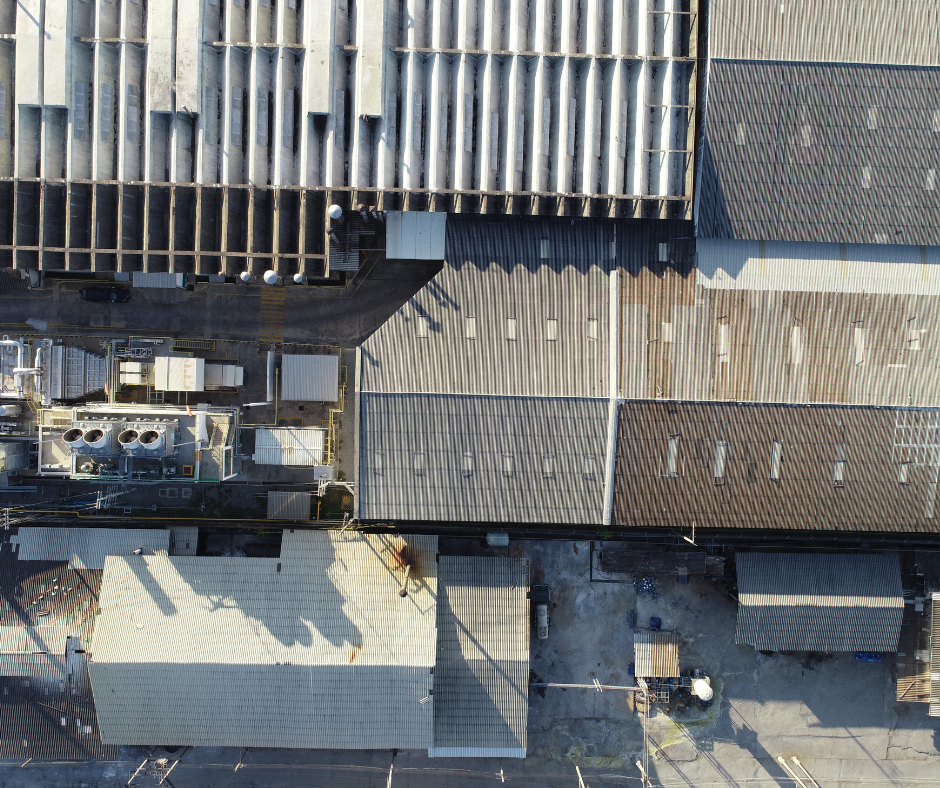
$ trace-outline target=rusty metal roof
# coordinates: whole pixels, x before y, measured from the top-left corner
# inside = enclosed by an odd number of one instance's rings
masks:
[[[871,554],[738,553],[736,558],[739,608],[736,642],[753,646],[760,650],[897,652],[904,605],[898,554]]]
[[[712,0],[709,4],[708,42],[709,55],[714,58],[737,58],[761,60],[926,65],[940,65],[940,4],[935,0],[837,0],[787,0],[783,3],[764,0]]]
[[[680,674],[679,670],[678,649],[678,636],[672,633],[652,632],[635,632],[634,637],[634,649],[635,675],[639,678],[678,678]]]
[[[621,389],[624,398],[933,406],[940,405],[940,383],[933,350],[940,335],[940,259],[935,250],[907,249],[885,255],[886,247],[841,247],[837,245],[703,242],[699,269],[685,277],[670,269],[659,275],[647,269],[622,278]]]
[[[693,520],[699,528],[808,529],[889,532],[940,532],[940,502],[936,501],[940,447],[940,409],[907,409],[632,401],[620,406],[613,523],[620,526],[690,528]],[[673,464],[670,442],[676,444]]]

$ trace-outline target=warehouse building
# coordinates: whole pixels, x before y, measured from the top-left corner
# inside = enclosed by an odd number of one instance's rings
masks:
[[[736,641],[764,651],[865,652],[876,653],[897,651],[904,605],[898,554],[841,554],[737,553],[738,594],[740,603]]]
[[[701,238],[921,246],[940,245],[940,194],[937,181],[936,140],[940,130],[940,109],[935,98],[940,84],[940,50],[935,37],[939,13],[935,3],[904,3],[882,0],[860,4],[847,0],[818,3],[796,0],[778,5],[755,0],[722,0],[711,9],[707,35],[706,115],[700,155],[701,181],[695,214]]]
[[[77,0],[25,0],[0,11],[0,212],[0,265],[103,272],[237,273],[250,258],[252,266],[277,267],[281,275],[320,276],[327,268],[325,208],[330,202],[393,209],[691,218],[698,36],[698,0],[600,2],[584,15],[577,0],[498,7],[479,1],[400,6],[397,2],[286,2],[88,3]]]
[[[438,756],[525,757],[529,660],[528,564],[522,559],[437,557],[437,536],[285,531],[278,558],[119,556],[106,559],[89,668],[103,742],[107,744],[374,749],[425,749]]]

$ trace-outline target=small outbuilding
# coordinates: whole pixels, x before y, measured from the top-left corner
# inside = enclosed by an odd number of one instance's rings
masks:
[[[873,554],[738,553],[737,572],[739,607],[736,641],[766,651],[808,651],[827,652],[854,651],[891,653],[897,651],[904,605],[898,556],[894,554]]]

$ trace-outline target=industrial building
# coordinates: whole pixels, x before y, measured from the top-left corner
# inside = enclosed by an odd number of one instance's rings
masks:
[[[940,130],[940,109],[935,98],[940,78],[940,54],[934,34],[939,16],[936,4],[876,0],[862,5],[846,0],[818,3],[802,0],[774,4],[753,0],[722,0],[711,5],[707,36],[708,68],[704,87],[706,110],[699,158],[700,174],[695,213],[699,237],[742,240],[931,246],[940,244],[940,196],[937,179],[936,141]]]
[[[737,553],[738,590],[740,603],[736,641],[765,651],[866,652],[896,652],[905,602],[902,591],[898,554],[837,554],[753,553]]]
[[[431,755],[525,757],[528,679],[528,565],[522,560],[501,558],[437,557],[437,536],[284,531],[279,558],[243,558],[115,556],[106,560],[97,624],[90,650],[89,667],[103,741],[110,744],[149,744],[156,741],[193,746],[308,747],[351,749],[429,748]],[[469,635],[473,649],[462,646]]]
[[[380,209],[691,218],[699,25],[698,0],[607,0],[583,14],[578,2],[494,5],[472,0],[425,5],[313,2],[86,3],[79,0],[28,0],[2,11],[0,63],[0,212],[0,265],[46,270],[228,274],[274,267],[282,276],[320,277],[328,273],[327,204],[374,205]]]

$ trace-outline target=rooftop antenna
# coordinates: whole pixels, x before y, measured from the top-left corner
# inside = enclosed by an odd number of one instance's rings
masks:
[[[683,539],[694,546],[697,546],[695,542],[695,520],[692,523],[692,534],[691,538],[684,536],[683,535]]]

